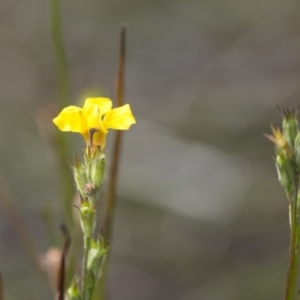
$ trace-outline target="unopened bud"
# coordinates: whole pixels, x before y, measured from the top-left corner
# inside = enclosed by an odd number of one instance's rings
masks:
[[[284,112],[284,116],[282,125],[283,133],[284,137],[291,147],[293,147],[295,142],[295,139],[298,133],[298,124],[297,115],[296,111],[292,110],[293,111],[287,110],[285,111]]]
[[[84,191],[88,198],[91,202],[91,204],[95,204],[95,201],[103,183],[105,171],[106,161],[105,153],[99,148],[95,148],[92,153],[89,148],[86,153],[84,159],[84,166],[86,174],[87,181],[84,187]]]
[[[91,172],[90,177],[91,175],[91,181],[94,185],[96,190],[100,190],[101,186],[102,186],[105,172],[106,160],[104,153],[98,153],[94,158],[91,164]]]
[[[87,183],[86,169],[84,164],[82,164],[79,160],[77,156],[75,156],[75,163],[73,169],[73,173],[76,186],[77,189],[80,193],[83,198],[84,198],[87,196],[85,192],[85,187]]]
[[[99,149],[94,149],[93,153],[89,148],[88,148],[84,155],[83,163],[80,162],[76,156],[75,159],[75,163],[73,169],[74,177],[77,188],[83,199],[88,198],[91,205],[95,204],[98,194],[102,186],[104,178],[105,173],[106,159],[104,152]]]
[[[96,280],[100,278],[102,273],[103,268],[107,255],[108,249],[109,248],[104,246],[104,243],[102,238],[100,238],[96,241],[93,240],[91,244],[91,248],[88,255],[88,269],[95,279]]]
[[[295,178],[296,174],[295,165],[292,159],[283,155],[278,154],[276,158],[276,165],[278,176],[278,178],[280,182],[287,194],[290,199],[294,191],[295,187]]]
[[[86,200],[84,200],[81,205],[80,209],[80,213],[81,219],[80,217],[81,222],[81,226],[85,237],[91,237],[93,233],[95,226],[95,214],[96,212],[94,207],[90,205],[90,203]]]
[[[295,139],[294,151],[295,155],[295,159],[297,167],[298,173],[300,170],[300,133],[298,133]]]

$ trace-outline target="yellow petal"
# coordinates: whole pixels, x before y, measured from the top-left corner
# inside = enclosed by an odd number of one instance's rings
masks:
[[[108,98],[100,97],[96,97],[98,98],[87,98],[85,101],[85,103],[83,109],[84,113],[88,114],[95,109],[99,111],[100,118],[102,116],[112,108],[112,101]]]
[[[106,139],[107,131],[103,131],[99,130],[100,131],[95,132],[93,136],[93,145],[95,145],[100,146],[103,151],[104,148],[106,143]]]
[[[108,129],[109,128],[115,129],[118,130],[125,130],[129,129],[131,125],[136,123],[136,121],[131,111],[129,103],[125,105],[111,110],[107,112],[104,118],[103,123],[104,127]]]
[[[67,131],[76,132],[80,133],[84,135],[88,130],[87,122],[84,117],[81,108],[74,106],[71,106],[64,108],[61,112],[57,117],[53,119],[54,124],[62,131]]]

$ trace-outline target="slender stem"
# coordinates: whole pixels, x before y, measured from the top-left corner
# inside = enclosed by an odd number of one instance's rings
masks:
[[[115,196],[117,181],[121,148],[122,136],[122,131],[116,131],[115,139],[113,149],[113,158],[111,166],[110,174],[110,178],[109,182],[108,191],[105,203],[104,226],[104,243],[111,243],[110,239],[111,235],[112,227],[113,223],[114,211],[116,201]],[[124,99],[124,95],[125,59],[126,37],[126,26],[123,25],[121,28],[120,37],[120,47],[118,72],[117,77],[116,84],[117,106],[119,107],[123,105]]]
[[[294,298],[296,284],[298,265],[298,241],[297,234],[298,236],[297,221],[297,208],[295,204],[296,203],[291,203],[289,207],[290,213],[290,253],[288,271],[286,282],[285,299],[286,300],[293,300]]]
[[[56,61],[56,67],[58,90],[58,107],[61,109],[68,105],[70,97],[69,79],[67,61],[63,44],[60,15],[61,15],[60,8],[60,0],[51,0],[51,25],[52,37]],[[59,132],[57,135],[56,144],[56,150],[58,158],[60,175],[60,179],[62,194],[62,204],[65,222],[69,228],[72,228],[73,223],[72,208],[67,201],[71,201],[74,195],[72,175],[66,162],[65,157],[70,157],[69,143],[66,135]]]
[[[61,25],[61,19],[60,0],[50,0],[51,18],[51,26],[52,38],[56,62],[56,68],[58,92],[57,105],[59,109],[61,109],[69,104],[70,100],[70,90],[68,68],[66,56],[63,43]],[[62,208],[64,221],[74,234],[78,236],[78,226],[74,226],[74,223],[72,211],[72,207],[68,201],[72,201],[74,194],[74,190],[73,177],[65,158],[71,156],[70,145],[67,135],[66,135],[58,131],[55,142],[55,153],[57,158],[58,164],[59,178],[61,194],[61,206]],[[66,274],[66,282],[68,286],[74,274],[74,268],[77,261],[76,252],[76,245],[74,243],[70,250],[69,259]]]
[[[73,200],[74,194],[74,185],[73,180],[72,173],[67,162],[66,157],[70,157],[69,152],[69,143],[67,139],[63,135],[61,132],[58,132],[56,142],[56,152],[58,161],[59,173],[59,177],[61,192],[61,202],[64,219],[69,228],[73,228],[73,218],[72,207],[69,202]]]
[[[290,246],[289,263],[287,277],[286,281],[285,300],[294,300],[296,285],[298,269],[299,253],[299,222],[298,217],[299,219],[298,212],[298,187],[299,189],[298,182],[298,176],[295,176],[294,191],[293,195],[290,198],[289,214],[290,216]]]
[[[90,300],[92,295],[93,289],[91,291],[91,280],[90,275],[88,269],[88,255],[91,248],[91,237],[84,236],[84,253],[83,260],[82,279],[82,286],[83,300]]]
[[[70,97],[69,79],[67,61],[65,52],[63,44],[60,15],[61,15],[60,8],[60,0],[51,0],[51,24],[53,44],[56,58],[57,73],[58,87],[59,104],[59,108],[62,108],[68,105]]]

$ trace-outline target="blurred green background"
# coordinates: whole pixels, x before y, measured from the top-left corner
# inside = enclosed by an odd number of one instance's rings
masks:
[[[125,133],[120,176],[118,186],[118,198],[109,283],[110,300],[146,300],[158,299],[189,300],[282,299],[288,259],[289,230],[288,225],[288,203],[277,181],[273,158],[273,146],[262,134],[270,132],[269,124],[279,125],[281,121],[275,106],[295,108],[300,104],[300,3],[294,0],[255,1],[237,0],[202,1],[198,0],[160,0],[92,1],[62,0],[62,18],[63,34],[70,70],[73,104],[79,104],[83,95],[95,90],[113,98],[118,53],[120,24],[126,22],[128,27],[126,81],[126,102],[130,103],[138,123]],[[0,168],[2,186],[7,183],[42,252],[48,249],[40,213],[45,206],[52,206],[57,216],[57,226],[61,222],[58,201],[60,195],[57,168],[53,152],[40,133],[36,120],[37,112],[48,103],[56,101],[57,93],[54,55],[50,29],[50,2],[37,0],[1,0],[0,5]],[[7,299],[52,299],[44,294],[44,288],[24,254],[4,211],[0,211],[0,268],[3,274]],[[73,153],[80,153],[84,142],[80,135],[74,135]]]

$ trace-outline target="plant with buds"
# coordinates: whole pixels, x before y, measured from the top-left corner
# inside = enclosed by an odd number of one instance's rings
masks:
[[[282,113],[283,117],[282,126],[282,130],[271,125],[272,135],[266,135],[267,138],[275,144],[275,162],[279,180],[286,193],[289,203],[290,235],[290,258],[286,284],[285,296],[285,300],[293,300],[295,296],[296,284],[298,265],[299,250],[300,226],[300,212],[299,208],[300,204],[299,182],[300,160],[300,135],[297,117],[299,112],[295,110],[283,110]]]

